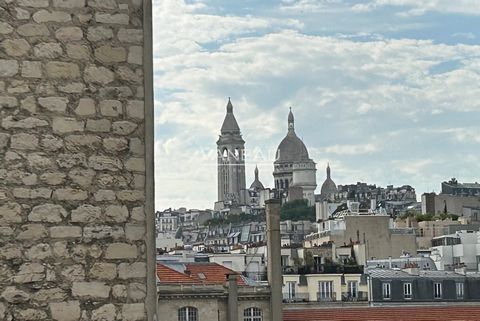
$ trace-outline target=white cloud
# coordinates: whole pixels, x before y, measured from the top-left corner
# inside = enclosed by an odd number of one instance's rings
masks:
[[[460,33],[456,33],[452,34],[452,37],[459,38],[467,39],[472,40],[476,38],[474,34],[471,32],[458,32]]]
[[[224,116],[228,96],[232,97],[235,115],[241,128],[247,149],[247,186],[255,164],[259,164],[262,182],[271,187],[273,153],[286,131],[286,117],[289,106],[293,106],[296,118],[296,129],[300,137],[304,136],[312,158],[319,164],[319,184],[324,176],[324,163],[329,160],[343,182],[374,179],[385,183],[385,176],[395,182],[410,176],[420,181],[427,179],[419,173],[430,165],[443,166],[441,161],[431,164],[417,156],[408,162],[405,155],[395,163],[393,169],[364,162],[358,165],[355,160],[375,153],[375,157],[384,157],[384,164],[391,164],[391,156],[382,152],[387,145],[382,137],[386,130],[395,131],[402,120],[406,124],[434,116],[448,117],[449,113],[480,112],[480,70],[479,45],[446,45],[427,40],[374,38],[356,42],[355,37],[306,35],[290,29],[290,23],[282,24],[270,18],[207,15],[205,5],[198,3],[191,5],[181,1],[157,1],[154,20],[156,24],[155,87],[157,91],[155,120],[158,132],[169,129],[156,140],[157,200],[158,206],[178,206],[211,207],[216,197],[216,169],[215,144]],[[390,147],[403,141],[411,132],[388,136]],[[451,134],[465,141],[479,137],[458,131]],[[288,1],[282,5],[294,5],[302,1]],[[209,48],[206,44],[215,42],[216,46]],[[329,133],[323,127],[334,128]],[[427,178],[436,178],[431,172]],[[437,68],[446,64],[448,68]]]
[[[480,1],[476,0],[457,0],[453,1],[449,0],[374,0],[366,3],[356,4],[352,6],[352,11],[362,12],[366,12],[389,6],[395,7],[410,8],[408,10],[400,12],[399,15],[408,17],[409,16],[417,16],[425,14],[426,12],[433,11],[444,13],[452,13],[470,15],[480,15]]]

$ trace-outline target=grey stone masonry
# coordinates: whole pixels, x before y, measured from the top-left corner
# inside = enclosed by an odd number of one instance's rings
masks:
[[[56,320],[60,321],[99,320],[147,320],[147,255],[145,202],[147,198],[145,185],[146,177],[145,150],[138,146],[145,146],[145,120],[143,0],[0,0],[0,320]]]

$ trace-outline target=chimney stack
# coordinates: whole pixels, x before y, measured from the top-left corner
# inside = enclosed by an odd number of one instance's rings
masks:
[[[227,274],[228,286],[228,292],[227,315],[227,320],[230,321],[238,321],[238,289],[236,281],[237,279],[237,274]]]
[[[280,223],[280,209],[281,201],[278,199],[270,199],[265,201],[266,209],[267,231],[267,266],[268,280],[271,291],[270,309],[271,313],[271,320],[283,320],[282,299],[282,288],[283,282],[281,262],[281,246]]]

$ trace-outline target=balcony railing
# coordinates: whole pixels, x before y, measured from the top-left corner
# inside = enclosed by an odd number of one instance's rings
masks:
[[[347,302],[367,301],[368,301],[368,293],[363,291],[358,291],[357,293],[347,292],[342,292],[342,301]]]
[[[334,292],[317,292],[317,301],[322,302],[332,302],[336,301],[336,293]]]
[[[283,292],[283,302],[286,303],[303,302],[307,302],[309,301],[309,297],[307,293],[295,293],[295,294]]]

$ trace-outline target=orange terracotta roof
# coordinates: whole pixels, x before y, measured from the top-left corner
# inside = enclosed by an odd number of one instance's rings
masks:
[[[189,276],[183,273],[177,271],[165,265],[161,264],[157,264],[157,270],[156,268],[158,278],[162,284],[197,284],[202,283],[195,280]]]
[[[299,309],[284,309],[284,321],[380,321],[450,321],[454,320],[459,321],[480,321],[480,306],[454,306],[445,306],[441,307],[431,306],[415,306],[393,307],[377,307],[349,308],[345,307],[333,308]]]
[[[227,280],[226,277],[227,274],[237,274],[237,285],[241,286],[246,285],[243,279],[238,273],[219,264],[215,263],[185,263],[186,271],[183,273],[173,269],[164,264],[157,263],[157,275],[161,284],[225,284]]]
[[[187,270],[190,271],[192,278],[203,282],[207,284],[223,284],[227,281],[226,276],[228,274],[238,274],[238,273],[219,264],[215,263],[186,263]],[[244,281],[239,274],[237,277],[237,285],[246,285]]]

